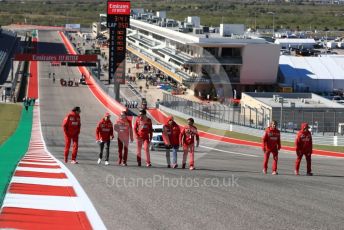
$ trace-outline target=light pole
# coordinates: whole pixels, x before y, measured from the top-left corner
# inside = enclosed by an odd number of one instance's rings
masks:
[[[326,38],[324,39],[326,39],[325,42],[326,56],[328,55],[328,43],[327,45],[328,41],[328,34],[326,30],[325,33]]]
[[[281,103],[280,118],[280,128],[281,132],[283,128],[282,122],[283,124],[283,108],[284,98],[283,97],[279,97],[279,102]]]
[[[256,14],[257,12],[255,10],[255,34],[257,30],[257,15]]]
[[[273,25],[272,32],[272,36],[274,39],[275,31],[274,33],[275,29],[274,30],[275,26],[275,21],[274,16],[275,18],[275,12],[267,12],[267,14],[271,14],[272,16],[273,21],[272,19]]]
[[[11,58],[11,80],[13,83],[14,75],[14,64],[13,61],[14,63],[14,58]]]

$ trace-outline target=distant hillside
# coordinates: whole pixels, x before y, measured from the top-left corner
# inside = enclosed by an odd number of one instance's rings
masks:
[[[241,0],[243,1],[227,0],[132,0],[132,8],[142,8],[154,11],[161,10],[166,10],[169,18],[181,20],[188,16],[200,16],[202,25],[217,26],[221,23],[236,23],[245,24],[247,28],[272,28],[274,22],[275,30],[282,29],[309,30],[344,30],[344,4],[315,4],[315,1],[301,1],[291,0],[287,2],[283,0],[256,1]],[[85,26],[90,26],[91,23],[99,19],[99,13],[106,13],[106,0],[53,0],[49,1],[33,0],[28,1],[12,0],[0,0],[0,25],[4,25],[12,23],[22,23],[46,25],[56,25],[60,26],[69,23],[79,23]]]

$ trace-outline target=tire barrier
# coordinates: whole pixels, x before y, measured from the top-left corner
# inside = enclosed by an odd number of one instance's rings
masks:
[[[63,79],[60,79],[60,82],[61,86],[65,86],[63,87],[67,86],[67,81]]]
[[[67,87],[78,87],[79,85],[79,83],[77,82],[73,82],[75,81],[69,80],[67,81],[62,78],[61,77],[60,82],[61,86],[65,87],[69,86]]]

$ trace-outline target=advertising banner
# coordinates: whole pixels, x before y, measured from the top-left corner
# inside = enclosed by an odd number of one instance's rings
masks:
[[[14,56],[14,60],[17,61],[39,61],[58,62],[97,62],[97,55],[82,55],[62,54],[15,54]]]
[[[108,1],[107,12],[108,15],[130,15],[130,1]]]

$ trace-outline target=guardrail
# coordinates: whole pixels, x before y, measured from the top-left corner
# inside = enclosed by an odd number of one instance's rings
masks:
[[[137,89],[135,89],[129,82],[128,84],[128,88],[138,97],[142,99],[142,95],[138,92],[140,91],[137,91]]]
[[[22,71],[21,72],[22,62],[19,62],[17,68],[16,73],[15,71],[14,77],[12,81],[11,95],[14,97],[13,100],[18,100],[18,93],[16,96],[15,92],[17,88],[18,79],[19,75]],[[11,70],[14,71],[14,70],[15,69]]]

